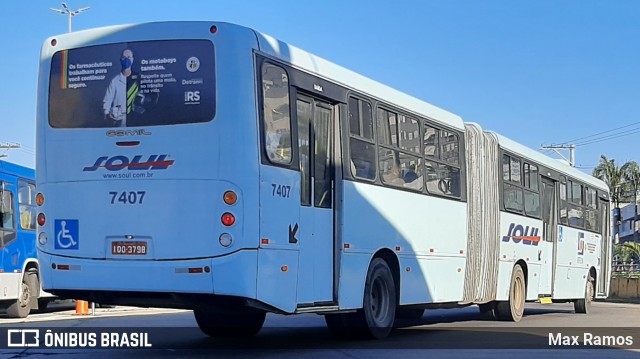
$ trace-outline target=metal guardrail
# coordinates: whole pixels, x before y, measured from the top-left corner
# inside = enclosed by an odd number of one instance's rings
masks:
[[[615,275],[632,274],[636,274],[640,275],[640,263],[636,262],[635,263],[630,261],[625,263],[621,261],[614,261],[612,264],[613,274]]]

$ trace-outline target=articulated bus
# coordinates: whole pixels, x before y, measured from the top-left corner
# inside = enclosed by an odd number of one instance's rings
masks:
[[[608,295],[611,255],[608,188],[602,181],[447,112],[249,28],[220,22],[172,22],[108,27],[47,38],[41,52],[37,116],[38,247],[45,289],[59,296],[113,304],[193,309],[198,326],[209,335],[255,335],[262,327],[266,313],[322,313],[332,334],[382,338],[388,335],[397,317],[421,317],[425,308],[475,306],[499,319],[520,321],[526,302],[574,302],[576,312],[587,313],[592,299]]]
[[[52,298],[51,294],[41,291],[41,285],[40,266],[37,259],[36,242],[36,205],[35,174],[33,169],[4,161],[0,161],[0,308],[4,309],[6,316],[13,318],[23,318],[28,316],[31,310],[45,307]]]

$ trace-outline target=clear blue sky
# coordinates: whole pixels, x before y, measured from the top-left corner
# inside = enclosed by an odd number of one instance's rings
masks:
[[[118,24],[171,20],[211,20],[232,22],[254,28],[402,91],[462,116],[467,121],[478,122],[486,129],[498,132],[535,149],[544,144],[557,144],[632,125],[603,135],[627,134],[621,137],[576,147],[576,162],[590,172],[602,153],[622,164],[629,160],[640,161],[640,1],[627,0],[607,1],[574,0],[498,1],[417,0],[397,1],[365,0],[280,1],[276,0],[156,1],[108,1],[70,0],[66,2],[73,10],[89,5],[91,9],[73,18],[73,31]],[[7,152],[9,161],[34,166],[36,88],[39,51],[45,37],[67,32],[67,17],[50,11],[50,7],[60,8],[60,1],[14,1],[4,4],[0,17],[5,53],[0,70],[5,84],[1,87],[0,143],[20,143],[24,148]],[[597,139],[590,136],[575,143]]]

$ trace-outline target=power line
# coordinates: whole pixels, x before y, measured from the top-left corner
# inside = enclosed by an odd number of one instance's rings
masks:
[[[0,149],[4,149],[8,151],[8,150],[12,149],[16,149],[20,148],[20,145],[16,144],[10,144],[4,145],[0,144]],[[8,155],[4,154],[0,154],[0,158],[8,157]]]
[[[19,147],[14,147],[20,150],[26,150],[24,151],[35,153],[35,148],[28,146],[25,145],[18,142],[12,141],[10,141],[6,139],[0,138],[0,143],[5,143],[9,145],[15,145]]]
[[[630,131],[632,132],[617,133],[605,136],[591,140],[588,140],[583,142],[575,143],[575,146],[583,146],[610,140],[635,134],[640,133],[640,128],[636,128],[632,130]]]
[[[563,142],[565,143],[569,143],[582,140],[589,138],[598,136],[604,134],[622,129],[636,125],[640,124],[640,121],[639,121],[624,126],[605,131],[600,132],[592,135],[582,137]]]

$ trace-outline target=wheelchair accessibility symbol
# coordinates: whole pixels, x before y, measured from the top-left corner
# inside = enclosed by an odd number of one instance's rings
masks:
[[[54,224],[55,238],[55,242],[54,249],[79,249],[79,220],[74,220],[64,219],[62,220],[55,220]]]

